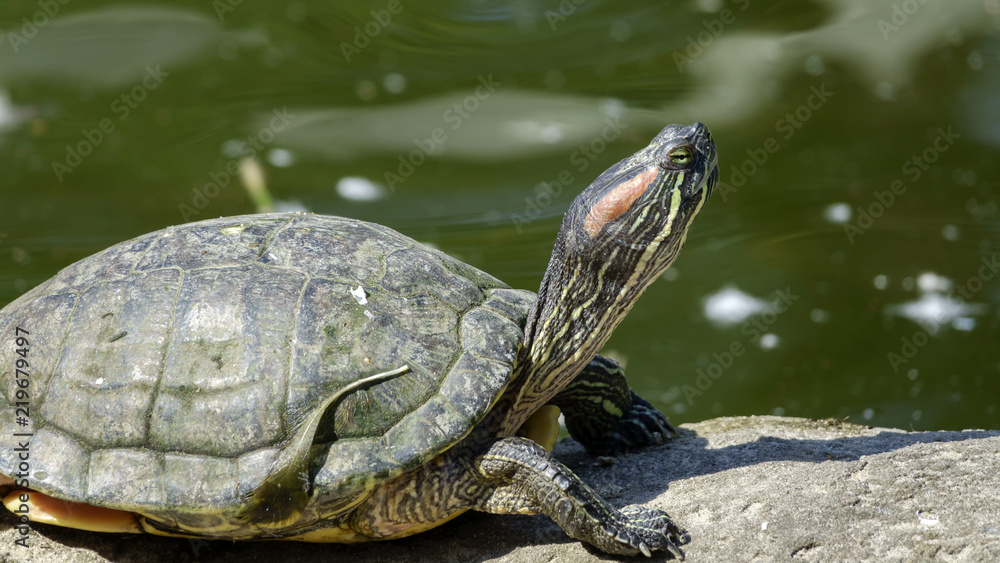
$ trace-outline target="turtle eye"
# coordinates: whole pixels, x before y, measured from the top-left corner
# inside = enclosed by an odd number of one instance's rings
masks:
[[[674,149],[670,152],[667,159],[660,164],[667,168],[683,168],[689,166],[694,160],[695,155],[691,147],[687,146],[682,146]]]

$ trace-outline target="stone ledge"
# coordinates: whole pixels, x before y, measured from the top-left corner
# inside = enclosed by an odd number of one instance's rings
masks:
[[[666,445],[618,457],[612,465],[602,465],[570,439],[558,443],[555,454],[616,506],[638,502],[665,509],[691,534],[691,542],[683,547],[689,562],[781,561],[1000,561],[1000,431],[916,432],[860,426],[835,420],[821,421],[766,416],[715,419],[681,426],[682,437]],[[14,545],[13,517],[5,513],[0,522],[0,561],[91,562],[120,561],[290,561],[387,562],[488,561],[509,562],[614,560],[567,538],[551,520],[540,516],[499,516],[470,513],[438,529],[405,540],[349,546],[269,542],[260,543],[196,542],[157,537],[97,534],[38,525],[33,529],[28,550]]]

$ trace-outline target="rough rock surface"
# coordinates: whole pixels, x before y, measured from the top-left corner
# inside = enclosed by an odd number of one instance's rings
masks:
[[[683,548],[689,562],[786,561],[929,561],[1000,562],[1000,431],[912,432],[854,425],[835,420],[820,421],[773,417],[719,418],[681,427],[682,437],[664,445],[609,460],[590,457],[572,440],[561,441],[555,454],[618,507],[635,501],[666,509],[692,536]],[[389,562],[486,561],[513,562],[614,560],[571,540],[550,520],[541,516],[499,516],[469,513],[440,528],[404,540],[348,546],[278,542],[248,543],[206,542],[144,536],[101,534],[37,525],[31,530],[28,549],[15,545],[14,519],[7,512],[0,518],[0,562],[209,561],[288,561]]]

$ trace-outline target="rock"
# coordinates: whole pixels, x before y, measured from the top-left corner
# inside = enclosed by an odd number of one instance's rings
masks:
[[[617,457],[613,465],[602,464],[571,440],[562,440],[555,454],[616,506],[639,502],[667,510],[692,536],[683,548],[689,562],[786,561],[929,561],[1000,562],[1000,431],[914,432],[861,426],[836,420],[819,421],[767,416],[716,419],[680,427],[682,436],[665,445]],[[132,561],[284,561],[393,562],[481,561],[510,562],[614,560],[571,540],[544,516],[503,516],[469,513],[442,527],[407,539],[350,546],[285,542],[237,543],[91,533],[39,525],[32,528],[27,549],[13,544],[18,536],[10,513],[0,519],[0,561],[77,562]]]

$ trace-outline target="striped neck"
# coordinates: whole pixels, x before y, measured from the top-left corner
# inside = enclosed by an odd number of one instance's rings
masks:
[[[714,147],[705,127],[698,125],[687,128],[671,125],[646,148],[608,170],[576,198],[565,216],[534,307],[527,319],[524,342],[515,363],[514,383],[518,395],[504,430],[513,433],[537,408],[548,402],[592,360],[645,289],[669,267],[683,247],[689,225],[710,195],[717,176]],[[697,153],[700,168],[689,166],[676,170],[662,161],[679,146],[691,148]],[[679,139],[672,127],[687,133]]]

